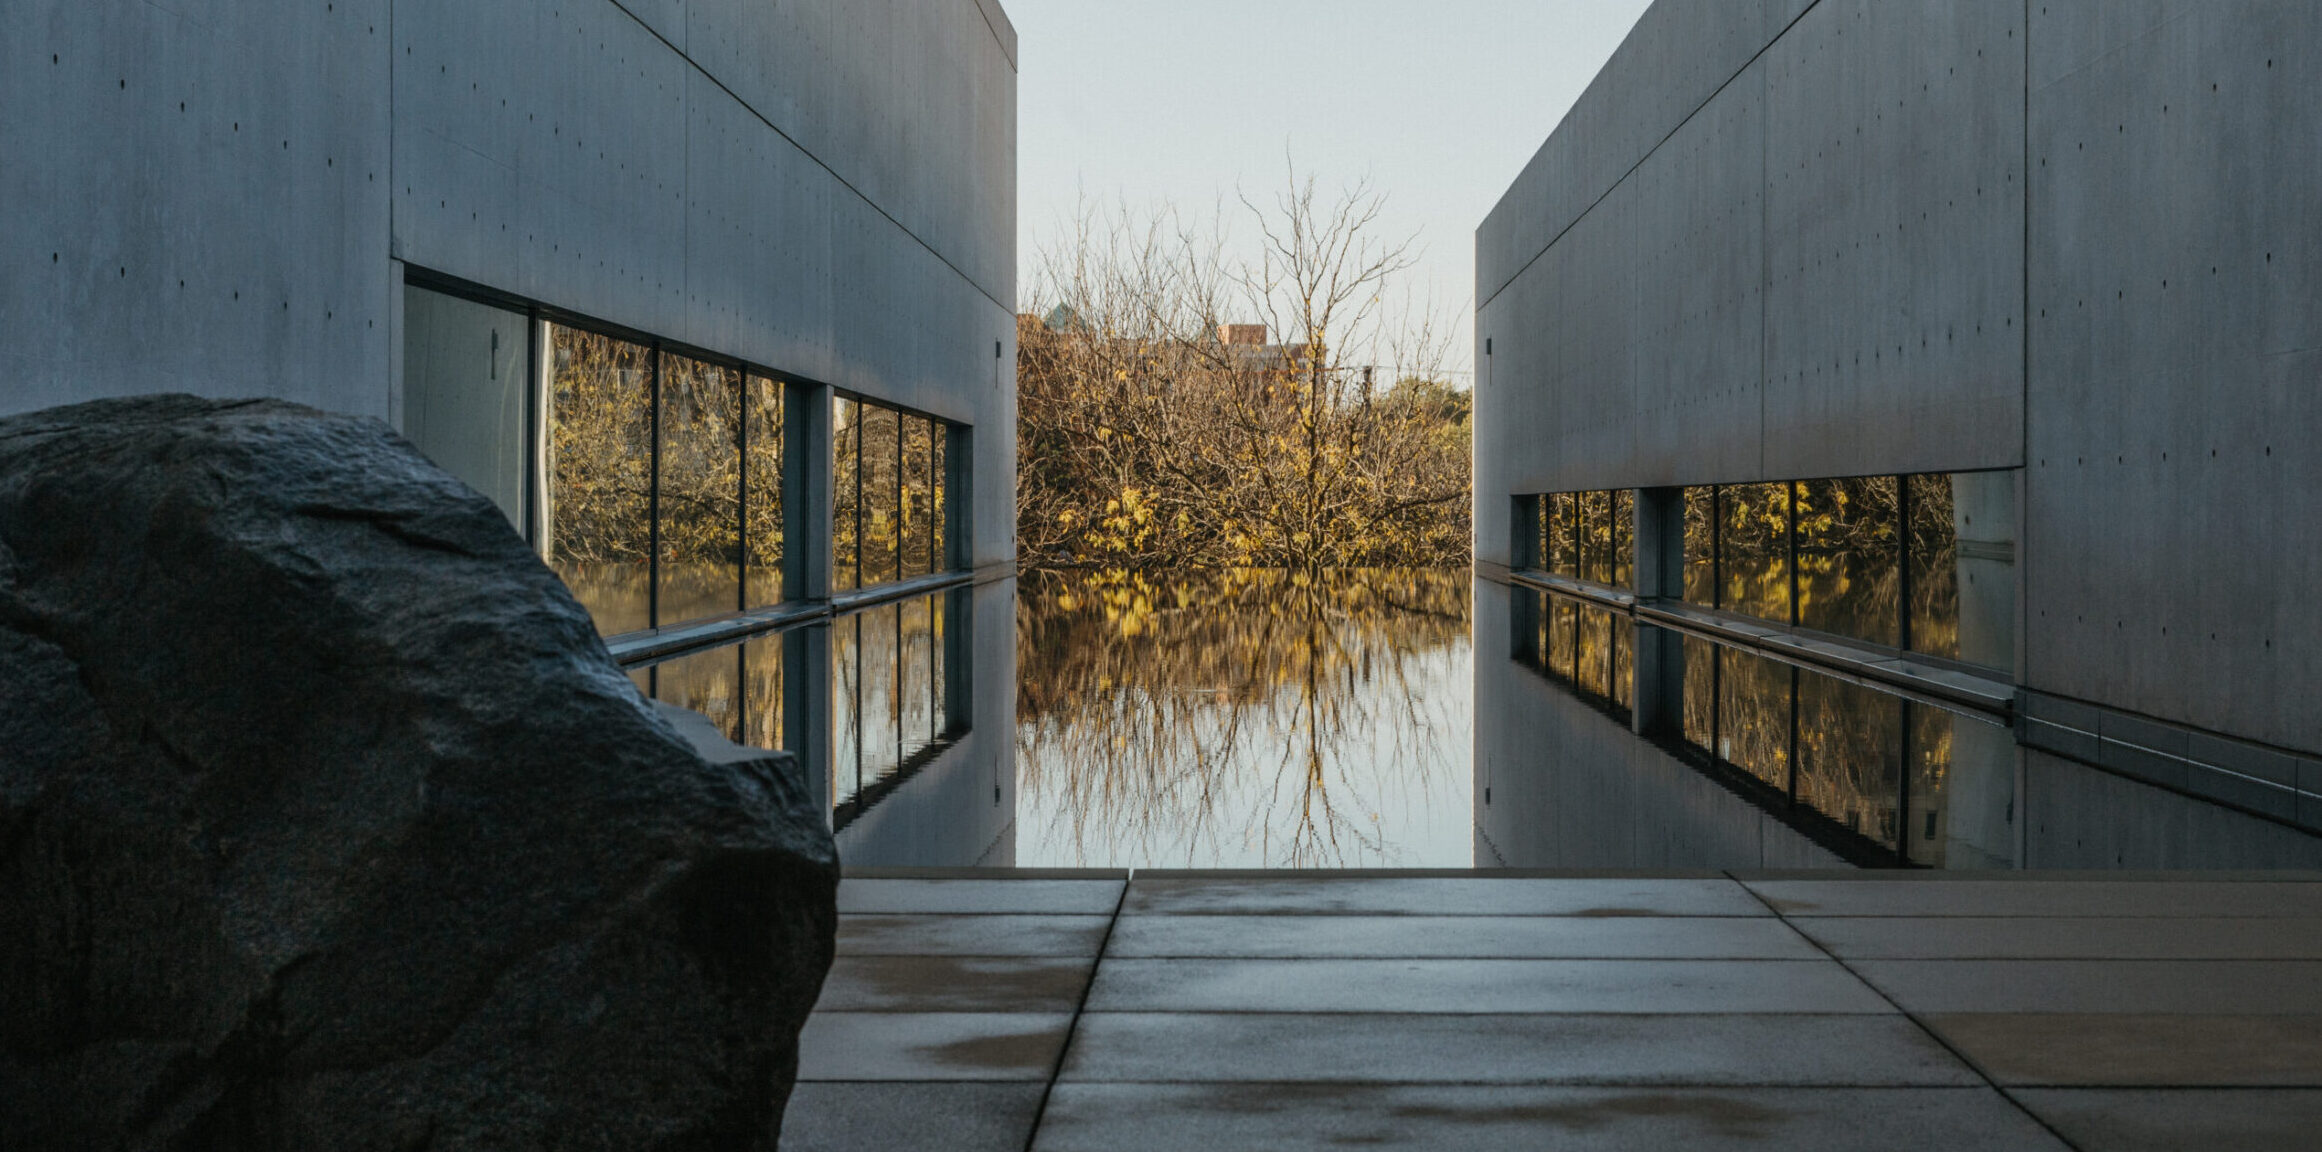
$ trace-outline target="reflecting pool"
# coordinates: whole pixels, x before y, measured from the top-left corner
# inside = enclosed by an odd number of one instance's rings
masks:
[[[1287,868],[1468,867],[1473,862],[1471,573],[1455,569],[1340,572],[1311,577],[1270,570],[1168,575],[1113,572],[1024,574],[1018,582],[1017,865],[1023,867]]]

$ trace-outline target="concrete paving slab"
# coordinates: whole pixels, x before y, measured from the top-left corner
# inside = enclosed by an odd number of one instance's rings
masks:
[[[1117,907],[1124,881],[1106,880],[962,880],[848,877],[840,882],[837,910],[843,915],[871,913],[968,914],[1056,914],[1111,915]]]
[[[2311,1152],[2322,1140],[2322,1092],[2299,1090],[2174,1090],[2023,1089],[2010,1093],[2020,1103],[2086,1152],[2204,1152]]]
[[[2322,1017],[2012,1013],[2008,1014],[1939,1014],[1922,1017],[1922,1021],[2002,1086],[2187,1087],[2322,1087]]]
[[[1638,917],[1643,916],[1768,916],[1763,904],[1735,882],[1723,879],[1517,879],[1480,876],[1469,878],[1285,878],[1139,878],[1134,880],[1123,912],[1132,914],[1401,915]]]
[[[1044,1083],[1050,1078],[1073,1020],[1069,1014],[929,1013],[857,1013],[817,1010],[802,1031],[799,1081],[1012,1081]]]
[[[2040,882],[1970,879],[1941,883],[1857,879],[1838,881],[1745,881],[1750,889],[1767,898],[1785,916],[2150,917],[2322,917],[2322,883],[2247,883],[2228,881],[2107,881],[2055,880]]]
[[[1036,1083],[800,1083],[792,1093],[779,1137],[784,1152],[883,1152],[906,1149],[944,1149],[959,1152],[1021,1152],[1029,1138],[1046,1086]]]
[[[2322,918],[2054,918],[2008,917],[1848,918],[1792,917],[1788,922],[1844,959],[2322,959]]]
[[[2292,961],[2076,961],[1963,960],[1959,961],[1856,961],[1853,968],[1913,1014],[2015,1012],[2271,1015],[2322,1014],[2322,965]]]
[[[901,914],[843,916],[838,926],[838,955],[1015,956],[1087,957],[1096,955],[1111,919],[1104,916],[944,915]]]
[[[1894,1009],[1836,963],[1792,961],[1534,960],[1300,960],[1114,959],[1103,963],[1088,1003],[1088,1011],[1206,1012],[1537,1013],[1885,1013]]]
[[[1315,1150],[1365,1146],[1495,1152],[1772,1148],[1793,1152],[1924,1146],[1933,1138],[1948,1152],[2061,1150],[2065,1147],[1997,1093],[1985,1088],[1857,1089],[1673,1089],[1617,1090],[1530,1087],[1210,1084],[1062,1084],[1054,1090],[1033,1152],[1216,1152],[1221,1149]]]
[[[1899,1015],[1544,1016],[1281,1014],[1144,1014],[1092,1012],[1081,1016],[1061,1081],[1372,1082],[1500,1084],[1794,1086],[1973,1086],[1984,1082],[1921,1029]]]
[[[824,984],[817,1010],[921,1012],[1071,1012],[1077,1010],[1095,963],[1094,958],[914,956],[841,956],[836,960]]]
[[[1814,945],[1777,918],[1668,917],[1366,916],[1340,915],[1124,915],[1115,930],[1107,954],[1114,957],[1441,958],[1645,958],[1822,959]]]

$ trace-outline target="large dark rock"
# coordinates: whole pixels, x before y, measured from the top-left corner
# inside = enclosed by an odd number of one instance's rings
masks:
[[[713,1149],[771,1147],[796,1069],[796,1038],[832,959],[837,875],[833,844],[792,759],[774,753],[702,752],[630,686],[581,610],[487,501],[428,463],[382,425],[277,403],[157,397],[89,404],[0,420],[0,1146],[14,1148]]]

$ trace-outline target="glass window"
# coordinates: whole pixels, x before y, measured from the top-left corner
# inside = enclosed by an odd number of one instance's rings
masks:
[[[655,625],[664,625],[732,613],[741,608],[742,569],[741,536],[743,393],[740,371],[665,353],[661,359],[660,389],[659,540],[661,550]]]
[[[842,397],[832,397],[833,453],[831,540],[832,558],[831,587],[836,591],[848,591],[862,586],[858,540],[860,530],[861,492],[861,405]]]
[[[1716,607],[1715,504],[1715,487],[1699,486],[1683,489],[1684,553],[1682,598],[1688,603],[1704,607]]]
[[[1576,578],[1581,574],[1578,542],[1579,526],[1578,519],[1579,501],[1577,493],[1557,493],[1546,497],[1547,510],[1545,569],[1551,573]]]
[[[1904,702],[1899,698],[1818,674],[1798,673],[1798,800],[1854,832],[1890,850],[1898,848],[1898,810],[1902,785]]]
[[[1901,523],[1899,482],[1894,477],[1861,478],[1800,482],[1796,511],[1798,620],[1802,626],[1892,647],[1901,645]]]
[[[1916,475],[1907,479],[1910,500],[1911,594],[1910,647],[1916,651],[2002,670],[2012,670],[2014,664],[2015,566],[2015,472]]]
[[[555,325],[550,331],[551,373],[548,491],[544,509],[542,552],[606,636],[650,628],[652,411],[652,354],[648,348],[580,330]]]
[[[865,587],[895,580],[899,574],[900,514],[900,416],[893,408],[861,403],[861,502],[860,521],[861,585]]]
[[[1581,578],[1599,584],[1613,584],[1614,555],[1616,542],[1613,512],[1613,494],[1609,490],[1580,493],[1582,555]]]
[[[2011,731],[1915,703],[1910,707],[1912,743],[1908,823],[1911,862],[1937,868],[2003,868],[2012,866],[2015,854],[2015,770],[2017,750]]]
[[[785,399],[783,384],[765,377],[751,376],[745,386],[745,608],[756,608],[780,603],[784,596],[785,519],[783,506]]]
[[[1792,675],[1790,667],[1740,650],[1719,649],[1717,735],[1719,758],[1778,790],[1787,791],[1790,741]]]
[[[1786,482],[1719,486],[1718,491],[1718,548],[1721,597],[1718,607],[1775,622],[1791,623],[1788,538],[1791,485]]]
[[[955,595],[965,595],[954,592],[930,597],[931,644],[930,665],[932,671],[929,684],[931,718],[937,738],[949,738],[957,734],[960,726],[951,715],[947,637]]]
[[[652,668],[653,697],[660,702],[702,714],[730,741],[743,743],[742,647],[730,646],[665,662]]]
[[[932,529],[933,484],[932,479],[932,441],[930,421],[918,416],[904,415],[901,419],[900,575],[906,579],[926,575],[935,571]]]
[[[950,571],[959,563],[954,557],[950,534],[949,513],[949,481],[948,470],[952,431],[949,425],[939,422],[931,422],[931,491],[930,534],[933,542],[931,560],[933,571]]]
[[[529,316],[410,286],[404,289],[403,432],[427,458],[497,504],[519,533],[529,533],[526,506],[527,470],[531,455],[528,415],[531,388]]]
[[[1634,490],[1622,489],[1612,493],[1612,560],[1608,583],[1622,589],[1634,589]]]

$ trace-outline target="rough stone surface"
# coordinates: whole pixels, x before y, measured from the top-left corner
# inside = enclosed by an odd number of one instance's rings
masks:
[[[834,847],[791,758],[776,753],[701,752],[614,667],[584,613],[486,501],[428,463],[382,425],[282,404],[149,396],[0,419],[0,1129],[17,1148],[688,1149],[772,1147],[797,1064],[797,1037],[833,957],[837,874]]]

